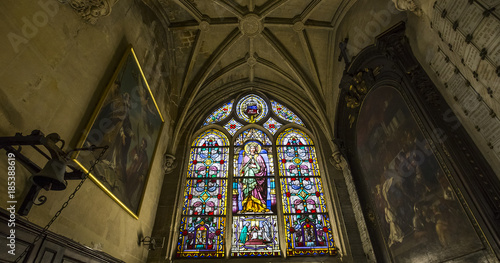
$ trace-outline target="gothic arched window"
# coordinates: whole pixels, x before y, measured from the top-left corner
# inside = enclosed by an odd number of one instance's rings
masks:
[[[330,221],[314,145],[310,137],[306,134],[303,122],[298,116],[282,104],[273,100],[268,101],[255,94],[249,94],[236,101],[232,100],[219,107],[205,119],[201,132],[192,143],[187,171],[182,212],[176,256],[198,258],[223,257],[228,253],[232,257],[267,256],[278,256],[285,253],[289,256],[302,255],[332,255],[336,253]]]
[[[321,178],[314,146],[311,139],[301,130],[292,128],[288,128],[279,135],[277,139],[277,154],[282,195],[287,247],[287,255],[293,255],[316,254],[331,254],[335,253],[331,224],[327,212],[327,206],[325,201]]]
[[[226,199],[228,171],[228,158],[229,142],[226,136],[221,132],[214,129],[208,129],[196,138],[192,144],[187,172],[186,186],[184,193],[184,203],[182,211],[180,235],[177,248],[177,257],[224,257],[224,237],[226,217]]]

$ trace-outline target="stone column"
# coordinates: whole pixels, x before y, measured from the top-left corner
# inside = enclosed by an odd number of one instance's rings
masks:
[[[342,171],[345,181],[349,195],[349,197],[353,210],[356,219],[359,232],[362,243],[363,249],[367,259],[367,262],[376,262],[376,260],[373,248],[367,228],[366,222],[364,218],[361,206],[353,179],[350,167],[347,161],[340,151],[336,148],[330,159],[330,161],[335,168]]]

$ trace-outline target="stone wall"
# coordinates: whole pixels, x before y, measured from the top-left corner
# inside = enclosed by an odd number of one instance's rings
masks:
[[[86,181],[69,205],[49,229],[86,246],[103,251],[126,262],[144,262],[148,254],[147,248],[138,244],[139,236],[151,235],[163,178],[162,160],[170,128],[170,110],[164,105],[171,95],[168,83],[169,79],[168,52],[165,39],[165,32],[149,8],[140,1],[124,0],[115,3],[108,15],[99,17],[94,21],[85,20],[80,13],[67,4],[53,0],[21,1],[1,1],[0,8],[3,22],[0,26],[0,75],[3,83],[0,92],[1,101],[0,106],[0,136],[12,136],[18,131],[26,135],[36,128],[47,134],[57,132],[66,142],[65,150],[75,147],[118,64],[130,43],[134,49],[165,121],[164,127],[154,160],[138,221],[131,216],[90,180]],[[40,226],[46,225],[77,185],[79,181],[69,181],[67,189],[59,192],[42,190],[41,193],[49,198],[44,205],[32,207],[26,219]],[[16,197],[20,203],[29,186],[28,182],[29,174],[18,161],[16,165]],[[35,152],[25,147],[23,152],[43,167],[45,161]],[[0,185],[7,186],[7,172],[1,172]],[[0,195],[0,207],[7,208],[7,195]],[[7,171],[6,161],[1,161],[0,171]]]
[[[462,40],[454,41],[450,40],[451,36],[457,38],[465,32],[462,28],[468,23],[464,21],[464,15],[472,11],[463,11],[462,16],[458,16],[459,27],[445,32],[445,27],[451,28],[453,23],[449,16],[458,10],[455,10],[460,6],[458,2],[435,1],[420,1],[420,17],[412,13],[408,16],[407,34],[415,56],[431,78],[458,118],[491,166],[496,171],[500,171],[500,141],[498,137],[498,129],[500,122],[498,116],[500,109],[499,95],[500,79],[496,66],[489,57],[493,50],[490,48],[487,57],[480,58],[480,51],[474,49],[480,34],[480,26],[474,27],[472,33],[475,37],[470,44],[465,43],[465,36]],[[452,81],[459,75],[463,75],[460,79],[468,80],[467,95],[474,94],[474,100],[464,100],[468,96],[457,95],[455,89],[458,84]],[[484,1],[469,1],[460,8],[468,8],[472,5],[480,7],[479,21],[486,18],[494,19],[500,17],[497,12],[486,17],[482,10],[487,7]],[[440,54],[447,58],[446,66],[437,70],[436,66],[431,64]],[[476,116],[492,115],[481,122]],[[443,9],[447,9],[448,16],[442,16]],[[451,74],[446,73],[445,67],[452,69]],[[477,62],[472,69],[469,61]],[[470,50],[466,55],[463,51],[464,49]],[[459,73],[452,73],[456,67]],[[442,121],[449,121],[444,116]],[[460,51],[458,44],[463,47]],[[480,62],[481,67],[477,67]],[[459,89],[461,93],[464,89]],[[479,111],[484,108],[484,112]],[[496,176],[500,178],[500,173]],[[432,21],[435,25],[431,26]],[[450,45],[452,41],[454,46]],[[494,38],[498,38],[497,34]]]

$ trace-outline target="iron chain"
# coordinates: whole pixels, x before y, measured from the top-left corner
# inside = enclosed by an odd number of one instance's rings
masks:
[[[73,199],[76,193],[81,187],[88,177],[88,174],[90,174],[98,163],[99,163],[102,157],[108,148],[107,145],[101,152],[98,157],[93,163],[87,173],[85,173],[82,179],[78,185],[75,189],[69,196],[67,200],[47,224],[42,230],[35,238],[34,240],[23,252],[14,262],[15,263],[19,262],[34,246],[36,242],[42,238],[42,237],[52,224],[58,217],[64,209],[68,206],[69,202]]]

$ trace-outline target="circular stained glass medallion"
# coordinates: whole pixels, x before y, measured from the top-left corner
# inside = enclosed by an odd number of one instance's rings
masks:
[[[259,121],[266,116],[268,112],[268,108],[266,103],[261,97],[251,94],[244,97],[238,102],[237,107],[237,114],[241,119],[246,121],[250,123],[254,123]]]

